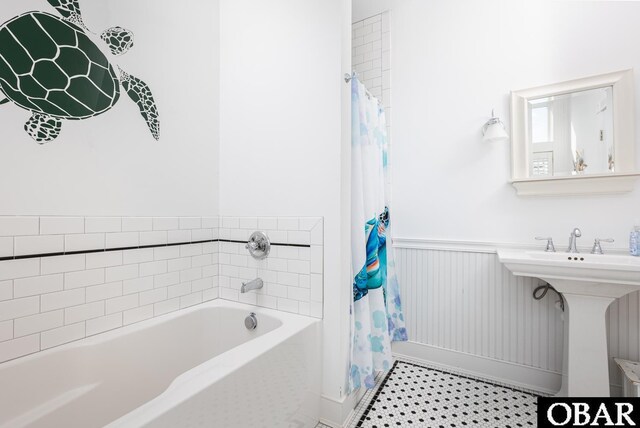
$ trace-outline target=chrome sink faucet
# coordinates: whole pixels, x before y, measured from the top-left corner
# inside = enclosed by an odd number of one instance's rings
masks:
[[[575,229],[571,232],[569,246],[567,250],[567,253],[579,253],[576,243],[577,242],[577,238],[581,237],[581,232],[579,228],[573,228]]]
[[[254,290],[261,289],[263,286],[263,281],[261,278],[257,278],[249,282],[243,283],[241,289],[241,293],[245,293],[249,291]]]

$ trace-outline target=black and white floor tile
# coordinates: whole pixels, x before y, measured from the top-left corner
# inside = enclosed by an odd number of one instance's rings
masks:
[[[535,393],[466,376],[462,374],[456,374],[404,360],[397,360],[392,369],[379,383],[378,387],[368,392],[359,405],[348,428],[424,427],[429,428],[480,427],[485,428],[501,428],[536,427],[536,401],[538,397]]]

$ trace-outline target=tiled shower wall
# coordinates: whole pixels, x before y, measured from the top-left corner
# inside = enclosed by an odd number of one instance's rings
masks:
[[[391,139],[391,95],[390,76],[391,72],[390,57],[390,33],[389,12],[385,12],[354,23],[352,27],[352,64],[354,71],[358,74],[360,81],[364,84],[371,94],[380,100],[385,109],[387,125],[387,136]]]
[[[218,298],[221,284],[223,298],[322,318],[322,219],[318,218],[118,217],[0,217],[0,362],[9,360]],[[261,226],[274,243],[269,259],[257,263],[249,257],[243,243],[226,241],[244,241]],[[254,278],[261,274],[266,284],[263,290],[242,294],[238,292],[242,280]]]

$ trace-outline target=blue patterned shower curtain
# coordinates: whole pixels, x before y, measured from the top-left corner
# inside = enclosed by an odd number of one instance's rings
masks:
[[[367,389],[374,387],[376,371],[389,371],[392,362],[391,341],[406,341],[407,337],[395,269],[393,249],[391,245],[389,197],[388,145],[384,110],[374,97],[369,97],[364,86],[355,75],[351,81],[352,87],[352,223],[351,227],[353,284],[352,331],[350,386],[353,391],[364,385]]]

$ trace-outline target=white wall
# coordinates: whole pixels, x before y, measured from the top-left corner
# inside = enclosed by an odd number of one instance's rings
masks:
[[[189,7],[181,8],[168,0],[110,1],[86,0],[81,2],[85,23],[98,35],[104,28],[119,25],[132,30],[135,35],[135,47],[123,57],[108,56],[128,72],[144,80],[152,88],[161,116],[161,139],[157,143],[152,137],[136,106],[123,92],[120,101],[111,111],[90,120],[64,122],[60,137],[46,146],[38,146],[22,129],[30,114],[12,104],[0,106],[0,169],[3,179],[0,189],[0,215],[216,215],[218,204],[218,84],[219,80],[218,3],[205,0],[190,1]],[[39,0],[4,1],[0,13],[0,23],[28,10],[56,11],[46,2]]]
[[[594,237],[614,237],[616,247],[625,248],[634,218],[640,217],[640,188],[630,195],[596,197],[530,198],[518,197],[510,183],[509,143],[487,144],[481,142],[480,129],[494,106],[509,128],[509,91],[634,67],[640,80],[640,56],[635,54],[640,46],[640,4],[636,2],[531,2],[496,0],[481,3],[468,0],[438,1],[401,0],[393,2],[391,34],[392,40],[393,135],[395,234],[400,237],[497,242],[533,243],[535,235],[554,236],[559,249],[565,245],[572,227],[579,226],[583,231],[582,245],[590,246]],[[636,82],[636,97],[640,96],[640,83]]]
[[[342,235],[340,231],[344,197],[342,193],[350,181],[341,181],[341,165],[342,117],[346,112],[347,122],[350,114],[342,106],[349,106],[349,88],[342,75],[350,69],[350,17],[339,0],[317,0],[301,2],[297,0],[277,0],[266,2],[247,0],[227,0],[221,2],[221,96],[220,191],[221,216],[324,216],[324,240],[325,303],[324,324],[324,395],[337,403],[343,396],[347,370],[348,342],[349,278],[341,274],[341,258]]]

